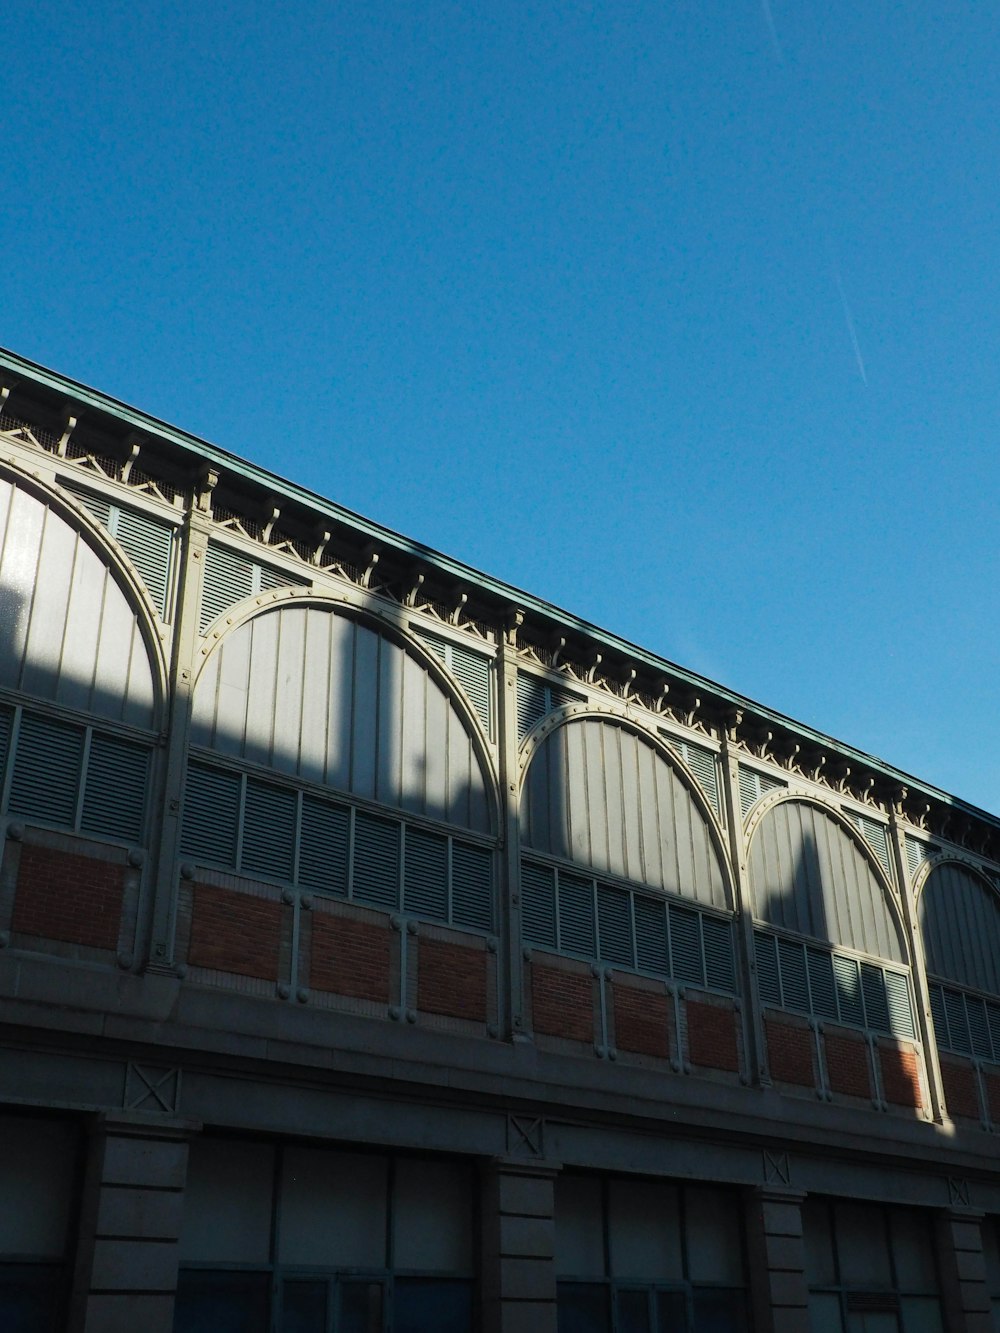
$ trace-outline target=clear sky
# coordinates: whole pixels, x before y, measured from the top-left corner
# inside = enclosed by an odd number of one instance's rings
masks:
[[[6,9],[3,26],[0,343],[213,441],[967,799],[999,813],[997,450],[1000,330],[1000,18],[987,1],[611,0],[529,3],[208,0],[204,3],[36,0]]]

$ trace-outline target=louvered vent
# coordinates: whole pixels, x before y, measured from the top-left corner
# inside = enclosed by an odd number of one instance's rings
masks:
[[[666,908],[663,902],[636,895],[634,901],[637,960],[638,967],[662,975],[669,975],[670,969],[666,914]]]
[[[541,866],[528,862],[522,862],[521,871],[522,917],[522,927],[525,940],[533,944],[554,949],[557,945],[555,899],[555,873]]]
[[[422,640],[447,667],[459,682],[469,699],[485,731],[492,735],[491,670],[489,658],[462,645],[454,644],[430,632],[419,629],[415,631]]]
[[[448,913],[448,843],[446,838],[423,830],[407,828],[405,832],[403,907],[404,911],[446,920]]]
[[[2,795],[10,746],[10,742],[13,720],[13,711],[5,708],[0,708],[0,795]]]
[[[890,1031],[889,1014],[883,973],[881,969],[862,962],[861,967],[862,991],[866,1017],[866,1026],[881,1031]]]
[[[122,509],[117,512],[115,536],[141,577],[161,617],[165,617],[169,588],[171,557],[173,546],[173,531],[170,526],[144,514]]]
[[[992,1052],[989,1028],[985,1003],[981,998],[965,995],[966,1013],[973,1052],[977,1056],[988,1060],[992,1059]]]
[[[203,581],[200,629],[202,634],[214,620],[236,602],[250,595],[254,589],[254,562],[244,555],[229,548],[210,542],[206,551]]]
[[[238,775],[192,762],[188,768],[181,842],[182,853],[207,861],[235,867],[240,813],[241,781]]]
[[[452,841],[452,908],[451,913],[453,924],[490,932],[493,928],[493,856],[488,850]]]
[[[668,912],[672,970],[672,975],[680,981],[703,986],[705,981],[699,916],[697,912],[671,904]]]
[[[988,1019],[994,1062],[1000,1061],[1000,1007],[994,1004],[987,1004]]]
[[[833,963],[840,1021],[857,1026],[864,1026],[864,1010],[862,1005],[860,975],[857,960],[839,955],[833,955]]]
[[[911,877],[917,872],[923,860],[928,859],[933,853],[935,849],[907,833],[905,839],[908,867]]]
[[[661,728],[660,734],[685,763],[697,780],[705,795],[713,812],[717,818],[721,818],[721,807],[716,756],[714,752],[708,748],[676,737],[671,733]]]
[[[277,568],[255,564],[255,584],[253,591],[267,591],[290,586],[301,586],[301,581],[292,578],[285,572]]]
[[[915,1039],[915,1032],[908,980],[905,975],[886,970],[884,974],[885,989],[889,1016],[889,1030],[896,1036]]]
[[[286,788],[248,779],[246,785],[240,867],[244,873],[264,875],[284,880],[292,880],[294,871],[297,807],[297,793]]]
[[[51,719],[24,713],[21,718],[8,808],[11,814],[74,827],[80,785],[85,733],[82,728]]]
[[[81,824],[84,831],[136,841],[142,841],[149,760],[149,751],[132,743],[94,734],[89,751]]]
[[[935,1035],[940,1047],[959,1053],[974,1056],[1000,1064],[1000,1006],[977,996],[932,983],[928,987]]]
[[[596,957],[596,948],[593,893],[593,882],[565,874],[560,874],[558,886],[559,934],[560,948],[569,952]]]
[[[811,1011],[818,1016],[836,1021],[839,1017],[832,955],[820,949],[806,948],[807,971],[811,1000]]]
[[[597,900],[600,958],[605,961],[621,963],[629,967],[634,966],[630,904],[630,895],[624,891],[605,886],[597,886]]]
[[[538,678],[522,672],[518,672],[517,681],[517,710],[519,743],[523,741],[547,713],[547,693],[545,683]]]
[[[861,813],[854,813],[850,816],[860,830],[875,854],[886,875],[892,879],[891,860],[886,826],[871,818]]]
[[[781,1007],[782,1001],[777,954],[777,941],[774,936],[765,932],[757,931],[754,937],[759,995],[762,1003]]]
[[[744,820],[759,799],[768,792],[785,785],[781,781],[761,772],[739,765],[739,778],[741,805]]]
[[[810,1012],[810,1001],[804,951],[802,945],[779,937],[778,944],[778,952],[783,1002],[786,1007]]]
[[[390,908],[398,906],[399,886],[399,856],[400,826],[356,811],[353,874],[353,896],[359,900]]]
[[[929,995],[933,1024],[937,1041],[940,1046],[950,1049],[951,1045],[948,1028],[942,988],[938,985],[932,983],[929,987]]]
[[[68,480],[59,478],[61,487],[69,493],[101,524],[106,528],[110,527],[112,507],[109,500],[101,496],[86,490]]]
[[[943,994],[951,1050],[964,1054],[972,1055],[971,1036],[965,1008],[965,996],[960,992],[944,989]]]
[[[348,810],[305,795],[302,803],[298,874],[299,885],[346,897],[348,887],[350,815]]]
[[[731,924],[727,921],[703,915],[702,926],[705,960],[706,982],[709,987],[731,992],[736,990],[735,965]]]

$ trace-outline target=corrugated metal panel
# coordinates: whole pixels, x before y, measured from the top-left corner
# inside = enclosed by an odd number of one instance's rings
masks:
[[[463,719],[442,690],[417,661],[394,642],[346,616],[324,608],[284,604],[261,613],[228,634],[210,658],[195,687],[193,741],[335,789],[483,833],[491,830],[485,773]]]
[[[857,1026],[864,1026],[864,1015],[859,968],[857,960],[834,954],[833,963],[836,984],[839,1015],[842,1022]]]
[[[911,1001],[909,980],[906,975],[886,969],[884,973],[885,991],[889,1017],[889,1030],[895,1036],[914,1039],[915,1031]]]
[[[752,838],[749,870],[756,917],[779,928],[825,940],[830,943],[899,962],[905,959],[900,932],[883,888],[864,854],[838,822],[809,803],[787,800],[766,812]]]
[[[778,939],[778,955],[784,1007],[810,1012],[810,1004],[804,948],[801,944],[784,939]]]
[[[668,912],[672,969],[672,974],[677,980],[698,985],[705,984],[704,966],[700,927],[700,913],[671,904]]]
[[[141,727],[154,726],[154,675],[137,617],[111,565],[69,523],[35,497],[0,480],[0,622],[3,626],[4,650],[0,657],[0,686]]]
[[[297,812],[297,794],[289,789],[249,778],[246,786],[240,868],[244,873],[259,874],[291,881],[294,871]]]
[[[541,946],[556,949],[557,945],[554,872],[534,863],[522,861],[521,870],[522,912],[522,927],[524,938],[527,942]]]
[[[732,993],[736,991],[735,964],[731,922],[703,915],[702,920],[702,929],[705,959],[706,981],[709,987]]]
[[[466,845],[452,840],[452,900],[451,919],[454,924],[477,930],[492,931],[494,923],[493,896],[493,854],[483,848]]]
[[[517,703],[518,739],[520,744],[544,716],[547,710],[546,689],[544,683],[537,678],[522,672],[517,673]]]
[[[23,713],[21,719],[15,755],[13,776],[8,807],[10,814],[72,827],[76,825],[76,810],[81,780],[85,730],[50,718]]]
[[[670,976],[670,967],[666,912],[666,904],[640,895],[634,895],[634,905],[637,963],[639,968],[665,976]]]
[[[919,916],[929,972],[940,978],[1000,996],[1000,898],[994,888],[961,865],[947,863],[934,868],[919,898]]]
[[[529,766],[522,801],[522,836],[527,847],[593,867],[596,872],[654,886],[716,908],[728,907],[724,881],[708,823],[675,770],[643,739],[624,729],[597,719],[578,719],[558,728],[539,745]]]
[[[136,841],[142,841],[150,751],[134,743],[96,734],[92,735],[88,759],[81,826],[84,831]]]
[[[832,956],[828,952],[808,947],[806,953],[808,979],[811,999],[811,1012],[821,1017],[837,1020],[838,1012],[835,981]]]
[[[352,896],[356,899],[386,907],[398,907],[399,889],[399,859],[400,825],[373,817],[358,811],[355,816]]]
[[[889,1031],[889,1013],[882,970],[862,962],[861,967],[862,991],[864,1003],[867,1027],[881,1031]]]
[[[888,841],[888,831],[885,825],[861,813],[854,813],[851,817],[853,821],[858,827],[875,854],[878,861],[890,879],[894,878],[892,870],[891,859]]]
[[[143,580],[161,617],[165,616],[169,586],[171,557],[173,546],[173,531],[170,526],[144,514],[121,508],[117,513],[115,536]]]
[[[766,932],[754,931],[755,955],[757,966],[758,987],[762,1003],[779,1007],[782,1005],[782,1000],[777,952],[777,938]]]
[[[236,865],[241,792],[241,780],[237,774],[192,762],[188,768],[181,840],[182,854],[231,867]]]
[[[325,891],[341,896],[346,896],[348,889],[350,815],[348,809],[304,795],[302,804],[298,872],[298,883],[304,887]]]
[[[254,562],[248,557],[239,552],[210,541],[205,556],[203,580],[200,630],[203,634],[214,620],[236,602],[250,595],[254,589]]]
[[[404,872],[403,905],[404,911],[446,920],[448,913],[448,843],[445,837],[418,829],[406,828],[404,838]]]
[[[596,942],[594,912],[594,887],[592,881],[559,872],[558,881],[559,946],[563,951],[596,957]]]
[[[603,961],[617,962],[629,967],[634,966],[630,895],[624,891],[600,884],[597,889],[597,900],[599,943],[599,956]]]

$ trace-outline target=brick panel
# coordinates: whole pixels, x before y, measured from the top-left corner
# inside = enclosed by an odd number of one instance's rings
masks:
[[[813,1057],[814,1049],[814,1036],[811,1029],[767,1016],[764,1022],[768,1056],[768,1065],[772,1079],[805,1087],[816,1087]]]
[[[593,988],[591,979],[587,976],[533,962],[531,966],[531,985],[533,1024],[535,1032],[590,1043],[594,1041],[593,1010]]]
[[[868,1060],[867,1043],[863,1038],[841,1033],[826,1032],[824,1041],[828,1079],[831,1089],[837,1093],[870,1099],[872,1095]]]
[[[112,950],[117,948],[125,884],[125,866],[55,849],[25,844],[21,850],[12,928],[15,932],[99,949]]]
[[[421,1011],[482,1022],[487,1020],[487,959],[486,952],[458,944],[431,938],[420,938],[417,1004]]]
[[[390,995],[390,937],[388,927],[370,922],[315,912],[312,923],[312,943],[310,967],[310,986],[316,989],[388,1005]]]
[[[981,1115],[978,1093],[974,1071],[970,1063],[941,1059],[941,1071],[947,1109],[950,1115],[979,1120]]]
[[[214,886],[199,884],[193,890],[193,911],[188,961],[193,965],[270,981],[278,980],[282,908],[280,903]]]
[[[686,1009],[690,1064],[707,1068],[735,1072],[739,1072],[739,1054],[736,1032],[735,1014],[731,1008],[688,999]]]
[[[612,984],[614,1015],[615,1045],[620,1049],[632,1053],[666,1059],[670,1056],[668,1031],[669,1011],[669,998],[665,993],[637,987],[617,979]]]
[[[885,1099],[891,1104],[918,1109],[923,1105],[920,1077],[919,1057],[913,1047],[879,1044],[883,1088]]]

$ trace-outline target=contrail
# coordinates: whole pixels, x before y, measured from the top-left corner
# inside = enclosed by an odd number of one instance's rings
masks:
[[[780,64],[783,58],[780,44],[770,4],[770,0],[761,0],[761,6],[763,15],[770,35],[773,51],[776,58]]]
[[[852,315],[839,271],[835,269],[836,282],[841,299],[845,320],[853,348],[858,370],[863,383],[867,388],[867,375]]]

